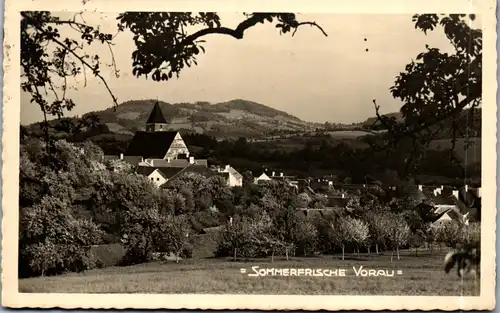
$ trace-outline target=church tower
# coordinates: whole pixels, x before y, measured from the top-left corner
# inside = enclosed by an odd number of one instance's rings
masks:
[[[167,122],[159,105],[158,101],[157,101],[154,106],[148,119],[146,123],[146,131],[148,132],[165,131],[167,130]]]

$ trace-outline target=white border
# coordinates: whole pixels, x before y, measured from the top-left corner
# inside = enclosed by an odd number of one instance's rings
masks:
[[[371,0],[331,1],[295,0],[255,1],[241,0],[237,1],[209,0],[188,1],[162,0],[92,0],[83,5],[81,0],[51,1],[6,0],[5,8],[3,137],[2,166],[3,187],[2,254],[2,304],[9,307],[68,308],[107,308],[124,309],[128,308],[157,309],[226,309],[291,310],[295,309],[312,310],[368,309],[373,310],[436,310],[450,310],[493,309],[495,305],[495,284],[496,176],[496,94],[497,90],[496,73],[496,33],[495,0],[487,0],[470,2],[463,0],[436,1],[432,0],[407,1],[395,0],[375,1]],[[473,13],[482,15],[484,51],[483,81],[482,188],[483,192],[482,233],[481,297],[372,296],[318,296],[198,295],[104,294],[24,294],[18,293],[17,263],[19,164],[20,89],[19,12],[25,10],[66,11],[79,11],[84,10],[110,12],[133,11],[167,11],[270,12],[367,13]]]

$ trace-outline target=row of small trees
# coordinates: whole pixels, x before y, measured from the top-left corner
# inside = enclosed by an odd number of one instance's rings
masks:
[[[377,255],[381,249],[390,250],[400,259],[400,248],[419,248],[426,245],[430,247],[434,244],[443,244],[454,248],[461,245],[471,245],[479,242],[480,236],[480,226],[475,223],[468,226],[452,221],[436,226],[427,225],[424,229],[413,231],[402,216],[388,212],[368,215],[364,220],[345,215],[332,214],[327,216],[315,218],[311,221],[304,219],[298,221],[303,226],[289,228],[288,234],[278,233],[280,226],[270,218],[268,213],[264,212],[257,217],[237,219],[230,224],[224,226],[218,238],[218,246],[217,255],[221,256],[244,257],[264,257],[270,255],[273,261],[275,255],[281,254],[287,257],[292,253],[306,256],[315,253],[333,253],[341,250],[343,260],[347,249],[357,254],[363,249],[370,253],[373,246]]]

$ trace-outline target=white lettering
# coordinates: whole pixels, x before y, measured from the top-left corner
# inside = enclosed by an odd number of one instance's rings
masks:
[[[254,277],[259,276],[259,274],[258,270],[259,266],[254,266],[253,265],[252,270],[255,274],[249,274],[248,276]]]
[[[361,272],[361,271],[363,268],[363,266],[360,267],[359,270],[355,269],[357,268],[353,266],[353,269],[357,277],[358,276],[359,276]]]

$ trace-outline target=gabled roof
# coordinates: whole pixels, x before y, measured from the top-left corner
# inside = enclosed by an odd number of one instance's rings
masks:
[[[166,154],[178,132],[176,131],[148,132],[144,132],[140,131],[136,132],[124,155],[129,156],[140,156],[144,158],[163,158]]]
[[[199,174],[205,177],[212,177],[217,175],[217,173],[211,170],[207,167],[202,165],[192,164],[187,167],[180,170],[169,178],[169,180],[163,185],[161,186],[168,186],[168,184],[185,174],[190,173],[194,173]],[[174,168],[161,168],[161,170],[166,169],[176,169]]]
[[[137,173],[146,176],[148,176],[156,170],[158,170],[162,176],[164,176],[165,179],[169,179],[184,169],[185,168],[173,167],[158,167],[142,166],[138,166],[136,170]]]
[[[266,173],[262,173],[259,177],[255,178],[255,180],[270,180],[270,178]]]
[[[161,109],[158,102],[156,102],[146,123],[149,124],[157,123],[160,124],[167,124],[167,122]]]
[[[229,166],[227,170],[228,170],[228,172],[232,174],[232,175],[238,179],[244,178],[243,177],[237,170],[230,166]]]

